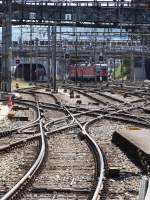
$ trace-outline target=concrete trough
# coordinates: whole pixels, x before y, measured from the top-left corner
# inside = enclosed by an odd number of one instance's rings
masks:
[[[120,149],[126,153],[135,163],[136,164],[143,169],[146,173],[150,174],[150,147],[149,143],[150,139],[150,133],[148,129],[133,127],[129,127],[131,128],[126,129],[126,131],[114,132],[112,139],[112,142],[116,145],[120,147]]]

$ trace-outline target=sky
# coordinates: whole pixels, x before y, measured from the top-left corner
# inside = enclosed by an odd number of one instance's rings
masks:
[[[113,37],[109,37],[111,36],[106,33],[109,32],[118,32],[121,30],[119,29],[103,29],[97,28],[93,29],[89,28],[77,28],[77,31],[84,32],[94,32],[98,31],[100,32],[104,31],[105,32],[104,37],[98,36],[97,39],[106,39],[104,40],[111,39],[117,39],[115,40],[123,39],[127,39],[127,37],[125,33],[122,33],[120,37],[119,36],[118,34],[114,34]],[[39,40],[47,40],[47,27],[42,26],[40,27],[32,27],[32,39],[39,38]],[[15,26],[17,27],[13,27],[12,32],[12,40],[15,41],[19,41],[19,39],[21,36],[21,26]],[[21,39],[26,40],[30,40],[30,27],[28,26],[22,28],[23,38]],[[64,31],[69,33],[74,31],[74,28],[68,27],[64,28],[61,28],[62,33]],[[63,38],[70,39],[75,39],[75,37],[66,35],[62,35],[62,40]],[[80,39],[85,40],[83,39],[94,39],[94,34],[90,34],[93,35],[93,38],[92,37],[85,37],[83,36],[78,39]],[[2,37],[2,30],[0,27],[0,41]],[[60,32],[60,27],[59,28],[58,26],[57,31]],[[58,36],[59,38],[59,35]]]

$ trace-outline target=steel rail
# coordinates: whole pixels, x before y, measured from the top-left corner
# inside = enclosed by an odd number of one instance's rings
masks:
[[[17,142],[13,143],[9,145],[3,146],[4,147],[0,148],[0,151],[4,151],[11,148],[11,147],[16,146],[14,147],[19,146],[20,142],[22,144],[24,144],[31,141],[38,140],[36,139],[40,138],[40,134],[38,133],[34,136],[32,136],[24,140],[24,139]],[[78,125],[74,123],[74,124],[65,125],[59,128],[57,128],[51,131],[49,131],[44,127],[46,131],[45,134],[48,138],[51,134],[56,134],[58,132],[65,131],[65,130],[77,127]],[[112,120],[124,121],[132,123],[135,123],[134,119],[128,120],[130,119],[125,119],[115,116],[114,116],[110,114],[110,116],[107,116],[109,115],[103,117],[103,119]],[[149,127],[150,125],[150,124],[146,123],[148,124],[139,121],[135,122],[143,126]],[[95,117],[99,117],[101,115],[94,113]],[[81,125],[83,125],[87,122],[85,121],[81,122],[80,121]]]
[[[42,146],[41,144],[41,149],[39,154],[38,157],[33,165],[29,170],[16,185],[1,198],[1,200],[7,200],[12,197],[15,193],[27,180],[32,178],[32,177],[35,173],[41,164],[44,158],[46,149],[45,138],[42,125],[42,119],[40,119],[39,122],[40,131]],[[39,114],[40,117],[40,112],[38,103],[37,101],[37,106]]]
[[[89,124],[94,122],[94,121],[102,119],[103,117],[110,116],[117,113],[122,112],[122,110],[116,111],[117,112],[107,114],[102,116],[98,116],[97,118],[93,119],[89,122],[82,126],[82,125],[75,117],[66,107],[62,105],[62,108],[67,111],[77,125],[78,126],[79,126],[87,141],[90,145],[94,151],[97,159],[97,165],[100,166],[101,166],[101,168],[98,173],[98,182],[96,188],[96,189],[92,198],[92,200],[97,200],[99,197],[99,193],[102,188],[102,181],[104,177],[104,162],[102,153],[99,147],[96,143],[90,136],[87,131],[87,127]],[[15,192],[28,178],[30,179],[34,174],[37,170],[41,164],[43,160],[45,153],[45,145],[43,129],[42,124],[42,120],[39,120],[41,134],[42,145],[40,153],[37,159],[34,164],[22,179],[7,193],[3,196],[1,200],[6,200],[10,198]],[[66,127],[63,127],[64,129],[67,128],[72,127],[70,126]],[[38,112],[40,112],[39,109],[39,104],[38,107]],[[59,130],[58,128],[55,132],[58,132]],[[129,108],[125,110],[128,110],[132,108]],[[62,126],[60,129],[61,130],[62,130]],[[80,112],[79,114],[76,115],[80,115]],[[81,113],[84,114],[86,113]],[[54,134],[54,131],[52,131],[53,132]],[[72,126],[74,126],[73,124]]]
[[[87,93],[85,93],[85,92],[78,89],[74,89],[73,87],[74,92],[75,90],[76,92],[81,94],[95,101],[96,102],[97,102],[104,105],[105,106],[108,104],[106,103],[105,102],[98,99],[92,96]]]
[[[38,115],[36,120],[30,122],[25,125],[15,128],[12,128],[14,129],[7,131],[3,131],[6,132],[12,132],[10,133],[17,131],[21,131],[27,128],[29,128],[37,125],[38,122],[40,118],[40,116]],[[37,111],[37,107],[34,105],[32,104],[35,104],[35,101],[27,100],[15,100],[13,101],[19,104],[26,105],[24,106],[29,106],[33,108]],[[51,105],[54,107],[57,107],[57,109],[61,108],[56,104],[48,104]],[[41,104],[41,102],[38,103]],[[42,107],[44,107],[43,105]]]
[[[89,94],[85,92],[85,89],[82,89],[82,92],[80,88],[77,88],[73,87],[74,91],[78,92],[76,93],[80,93],[85,96],[86,96],[91,99],[97,102],[100,102],[98,103],[105,105],[103,106],[108,106],[108,103],[105,102],[96,98],[97,97],[94,97]],[[132,101],[131,104],[129,101],[129,103],[124,101],[120,99],[118,99],[114,97],[104,94],[100,92],[94,92],[97,94],[111,100],[115,102],[117,102],[123,105],[131,105]],[[114,105],[114,103],[109,103],[110,105]],[[92,92],[90,89],[89,92]]]
[[[3,131],[9,133],[10,131],[10,133],[20,130],[20,131],[26,129],[24,128],[28,128],[37,125],[35,124],[39,121],[40,117],[38,113],[37,107],[34,105],[28,104],[26,101],[26,103],[22,101],[18,100],[20,101],[17,100],[13,101],[19,104],[32,107],[37,113],[37,118],[33,121],[30,122],[25,125],[15,128],[12,128],[14,129],[7,131]]]
[[[81,116],[86,114],[90,114],[89,115],[95,112],[99,112],[103,111],[103,109],[99,110],[100,109],[96,109],[94,110],[90,110],[83,112],[72,115],[75,117]],[[69,116],[64,116],[66,117],[62,117],[56,120],[54,120],[47,122],[44,126],[47,130],[47,126],[49,126],[49,125],[54,123],[54,124],[60,121],[64,121],[69,118],[71,117]],[[74,122],[72,121],[70,124],[71,124]]]
[[[119,116],[127,117],[128,119],[128,117],[132,119],[139,120],[140,121],[141,119],[141,122],[148,123],[150,123],[150,117],[149,119],[144,117],[139,117],[135,115],[128,113],[130,114],[126,113],[122,113],[120,114],[119,112]],[[117,116],[118,116],[117,112],[116,114],[113,114]],[[148,120],[149,120],[149,121],[148,122]]]
[[[70,113],[72,118],[73,117],[76,117],[81,116],[86,114],[91,115],[100,116],[102,114],[107,114],[104,112],[108,112],[107,109],[108,108],[112,108],[108,106],[101,109],[97,109],[89,110],[87,109],[86,111],[79,113],[73,114],[72,115],[70,111],[66,106],[65,109],[65,110],[69,111],[69,115]],[[129,117],[128,112],[127,114],[123,113],[120,112],[124,112],[128,111],[133,110],[139,107],[140,106],[132,106],[130,107],[125,109],[117,110],[116,111],[111,113],[112,112],[106,113],[108,114],[108,117],[112,115],[118,115],[119,113],[119,117],[121,115],[124,117]],[[47,127],[48,126],[51,124],[56,123],[63,120],[70,118],[70,116],[64,116],[66,117],[62,117],[56,120],[53,120],[46,123],[44,127],[48,130]],[[145,119],[141,117],[138,117],[134,115],[131,115],[129,116],[133,118],[130,120],[132,123],[132,119],[139,120],[139,122],[143,123],[142,125],[146,125],[145,123],[150,123],[149,121],[146,121],[149,119]],[[107,116],[107,115],[105,116],[106,118]]]
[[[90,136],[87,132],[84,125],[82,127],[82,125],[66,107],[62,105],[63,107],[70,115],[74,120],[80,129],[81,129],[82,133],[84,136],[86,140],[91,147],[93,151],[95,158],[96,156],[96,161],[98,173],[98,182],[92,198],[92,200],[98,200],[99,197],[98,196],[100,189],[102,189],[102,182],[104,178],[104,162],[103,153],[101,151],[99,147],[96,143]]]
[[[52,99],[53,97],[53,99],[55,102],[56,104],[58,101],[58,100],[55,95],[54,95],[51,93],[46,92],[34,91],[31,90],[32,93],[33,91],[33,94],[40,94],[49,95]]]
[[[139,107],[137,106],[132,106],[132,107],[124,109],[122,109],[115,111],[111,113],[106,113],[108,114],[101,113],[101,115],[99,114],[97,114],[97,116],[96,120],[98,120],[102,118],[107,118],[108,116],[108,120],[111,116],[116,115],[122,112],[133,110]],[[55,132],[62,131],[66,129],[71,128],[77,126],[76,124],[71,124],[73,125],[68,125],[55,129],[57,130],[49,131],[45,133],[46,135],[51,134]],[[102,111],[95,109],[97,110],[87,111],[82,113],[78,113],[74,115],[72,113],[72,117],[74,117],[86,114],[87,113],[98,112],[96,111],[100,112]],[[147,123],[143,123],[147,121],[144,121],[140,123],[142,124],[141,125],[149,126],[149,123],[145,124]],[[130,121],[130,122],[134,122],[132,118]],[[120,120],[119,119],[119,118],[116,117],[116,119]],[[96,119],[92,119],[91,121],[95,120]],[[138,119],[137,117],[136,117],[135,115],[136,119]],[[96,113],[93,114],[96,115]],[[48,121],[47,125],[49,123]],[[84,123],[83,121],[82,125]],[[141,117],[140,119],[141,121]]]
[[[125,119],[119,117],[122,117],[122,111],[125,111],[123,110],[119,110],[118,112],[118,116],[114,116],[116,115],[116,112],[106,114],[106,113],[104,110],[104,112],[100,110],[95,110],[91,111],[86,111],[82,113],[78,113],[73,115],[75,117],[81,116],[87,114],[91,115],[95,117],[99,117],[102,116],[105,120],[106,119],[110,120],[109,119],[129,122],[132,123],[137,123],[144,126],[149,127],[150,125],[149,123],[145,123],[144,121],[140,121],[141,120],[141,118],[137,118],[136,115],[134,120],[134,115],[129,121],[129,118]],[[64,131],[70,128],[74,128],[74,127],[78,126],[78,125],[74,123],[74,124],[65,125],[59,128],[57,128],[51,131],[48,131],[47,127],[51,122],[53,125],[53,121],[51,121],[44,125],[44,127],[46,132],[45,133],[46,136],[48,136],[52,134],[54,134],[60,131]],[[40,134],[38,133],[34,136],[32,136],[24,140],[21,140],[18,142],[13,143],[9,145],[7,145],[0,149],[0,151],[5,151],[7,149],[11,148],[13,146],[19,145],[20,142],[25,142],[23,143],[30,141],[38,139],[40,136]],[[64,120],[64,119],[65,118],[60,118],[54,121],[54,122],[58,123],[56,122],[60,120]],[[85,121],[79,123],[83,124],[82,125],[86,123]],[[65,119],[69,118],[71,116],[66,116]],[[101,115],[104,115],[105,113],[105,116],[103,116]],[[134,121],[136,120],[140,120],[138,121]],[[99,111],[98,112],[98,113],[95,112]],[[129,108],[128,109],[129,111]]]
[[[132,106],[135,104],[133,103],[138,103],[139,101],[145,103],[142,101],[144,101],[143,99],[139,99],[138,101],[126,102],[122,100],[120,100],[114,97],[100,93],[101,92],[95,92],[98,94],[104,96],[104,97],[109,99],[113,101],[115,101],[121,104],[121,106],[125,105],[126,106]],[[99,100],[96,98],[90,95],[85,92],[86,89],[82,88],[83,89],[76,87],[72,87],[75,91],[84,95],[87,96],[87,97],[92,99],[98,102],[103,104],[104,102],[100,100]],[[109,107],[114,106],[117,108],[117,106],[112,103],[105,103],[105,106],[111,106]],[[92,92],[92,90],[89,90],[89,92]],[[133,108],[134,110],[134,107]]]
[[[101,165],[99,169],[99,176],[95,192],[94,193],[92,200],[98,200],[99,198],[99,194],[103,186],[104,172],[105,172],[104,165],[104,161],[103,154],[99,147],[93,139],[88,133],[88,127],[93,123],[96,121],[100,120],[106,117],[108,117],[114,114],[122,112],[122,110],[118,110],[118,111],[111,113],[99,116],[97,118],[93,119],[92,119],[83,125],[83,127],[82,131],[84,134],[94,145],[98,154],[97,155],[97,160],[100,165],[101,162]],[[125,109],[128,110],[130,109]]]
[[[59,104],[51,103],[46,102],[42,102],[38,101],[40,105],[47,106],[51,107],[49,106],[51,106],[59,108],[60,107]],[[35,104],[35,101],[22,99],[18,101],[23,102],[25,102],[26,104],[26,102],[31,104]],[[19,100],[15,100],[16,102]]]
[[[34,106],[35,105],[27,104],[30,105],[32,107],[37,109],[35,109],[37,111],[38,115],[37,118],[33,121],[25,125],[24,126],[18,127],[18,129],[16,129],[20,131],[24,130],[25,129],[36,125],[37,122],[38,123],[38,121],[40,120],[40,115],[39,115],[39,111],[37,110],[38,107]],[[21,102],[22,104],[26,105],[26,103]],[[17,102],[17,101],[14,101]],[[20,102],[19,103],[20,103]]]
[[[98,176],[98,181],[96,187],[96,188],[93,195],[92,200],[98,200],[99,198],[99,194],[103,187],[103,183],[105,171],[105,167],[103,154],[100,148],[90,135],[88,133],[86,130],[86,126],[83,126],[83,130],[82,130],[87,139],[89,140],[93,147],[94,152],[95,150],[95,155],[97,160],[97,164]]]

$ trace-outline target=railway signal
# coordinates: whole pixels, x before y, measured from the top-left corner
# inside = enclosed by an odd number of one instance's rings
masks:
[[[92,58],[92,63],[94,63],[95,62],[95,58]]]
[[[20,59],[16,59],[16,64],[20,64]]]
[[[103,56],[99,56],[99,61],[103,61],[104,60]]]
[[[70,54],[66,53],[65,52],[65,57],[64,55],[65,59],[69,59],[70,58]]]

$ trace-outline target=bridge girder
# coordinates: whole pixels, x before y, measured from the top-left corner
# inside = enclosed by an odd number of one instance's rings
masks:
[[[123,3],[121,4],[115,3],[111,7],[109,2],[105,6],[101,6],[101,1],[96,4],[91,4],[89,2],[82,4],[78,2],[75,4],[51,3],[49,4],[45,2],[37,3],[39,2],[31,3],[12,3],[12,24],[15,25],[25,24],[26,25],[30,24],[41,25],[52,25],[56,24],[62,26],[68,26],[89,27],[119,27],[121,26],[127,28],[138,28],[143,25],[149,27],[150,27],[150,6],[141,6],[140,4],[137,6],[132,6],[132,4],[127,5]],[[0,12],[3,16],[4,7],[1,3],[0,5]]]

